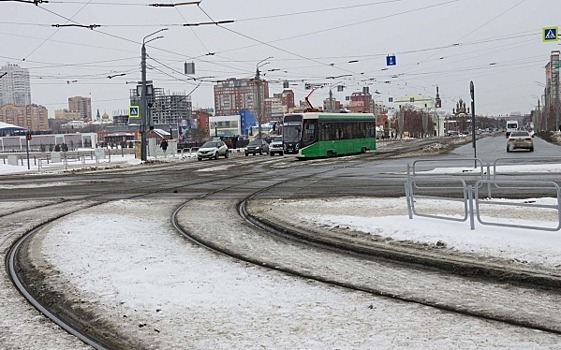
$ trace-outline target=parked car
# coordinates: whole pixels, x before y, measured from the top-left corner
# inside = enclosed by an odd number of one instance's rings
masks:
[[[284,151],[283,138],[282,136],[276,136],[278,137],[274,137],[269,145],[269,152],[270,156],[273,156],[278,153],[280,156],[284,155]]]
[[[251,154],[256,155],[258,152],[261,156],[264,153],[268,153],[269,151],[269,145],[265,140],[261,139],[255,139],[250,141],[246,147],[245,152],[245,156],[248,156],[251,152]]]
[[[507,140],[507,149],[506,147],[507,153],[517,149],[526,149],[533,153],[534,149],[534,146],[532,138],[533,137],[529,132],[525,131],[512,131],[509,136]]]
[[[222,141],[207,141],[201,146],[197,152],[197,158],[199,161],[205,158],[212,159],[212,158],[216,159],[220,156],[227,158],[229,157],[229,150],[227,145]]]

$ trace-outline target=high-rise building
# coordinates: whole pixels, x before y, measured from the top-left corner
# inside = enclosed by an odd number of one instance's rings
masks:
[[[82,119],[87,121],[91,121],[92,117],[91,102],[91,98],[78,96],[68,98],[68,108],[70,112],[79,112]]]
[[[166,94],[163,88],[152,87],[154,88],[147,89],[149,92],[146,97],[147,101],[149,114],[148,125],[163,125],[167,124],[172,125],[176,125],[183,120],[187,121],[192,119],[192,104],[191,97],[184,93],[180,93]],[[135,89],[130,89],[130,105],[134,105],[141,106],[140,85]],[[134,122],[140,122],[139,119]],[[132,118],[129,122],[133,122]]]
[[[274,93],[272,97],[265,99],[265,122],[277,122],[281,121],[284,114],[294,111],[294,94],[292,90],[285,90],[281,93],[275,94]]]
[[[556,131],[561,129],[560,121],[561,111],[561,100],[560,77],[560,71],[559,73],[561,51],[557,50],[551,51],[550,60],[545,66],[546,76],[546,82],[544,91],[545,99],[545,103],[543,111],[543,121],[541,129],[546,130],[552,130]]]
[[[16,64],[8,64],[0,68],[0,106],[6,104],[11,104],[20,106],[31,105],[30,79],[28,68],[23,68]]]
[[[214,87],[215,115],[220,116],[235,115],[239,114],[241,109],[249,109],[257,118],[260,114],[265,121],[265,102],[269,97],[269,89],[268,82],[264,80],[258,82],[254,79],[240,79],[232,78],[218,83]]]
[[[45,131],[49,130],[48,113],[47,109],[43,106],[33,104],[29,104],[24,106],[11,104],[7,104],[0,106],[0,122],[17,125],[34,131]]]

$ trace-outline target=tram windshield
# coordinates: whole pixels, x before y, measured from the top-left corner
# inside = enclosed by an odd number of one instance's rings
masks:
[[[290,115],[285,117],[283,127],[283,135],[285,143],[295,143],[299,142],[301,138],[302,122],[302,115]]]
[[[300,130],[301,130],[299,125],[285,125],[283,129],[283,135],[285,144],[286,143],[295,143],[299,142],[300,138]]]

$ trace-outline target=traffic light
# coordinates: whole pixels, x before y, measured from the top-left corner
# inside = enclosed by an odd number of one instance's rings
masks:
[[[32,140],[32,135],[31,133],[27,133],[26,136],[26,140],[28,141]]]

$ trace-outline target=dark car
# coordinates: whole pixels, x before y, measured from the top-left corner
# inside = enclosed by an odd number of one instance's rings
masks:
[[[261,139],[255,139],[250,141],[246,147],[245,152],[245,156],[247,156],[250,154],[256,155],[257,153],[261,155],[265,153],[266,154],[268,154],[269,150],[269,146],[267,142],[265,140]]]

